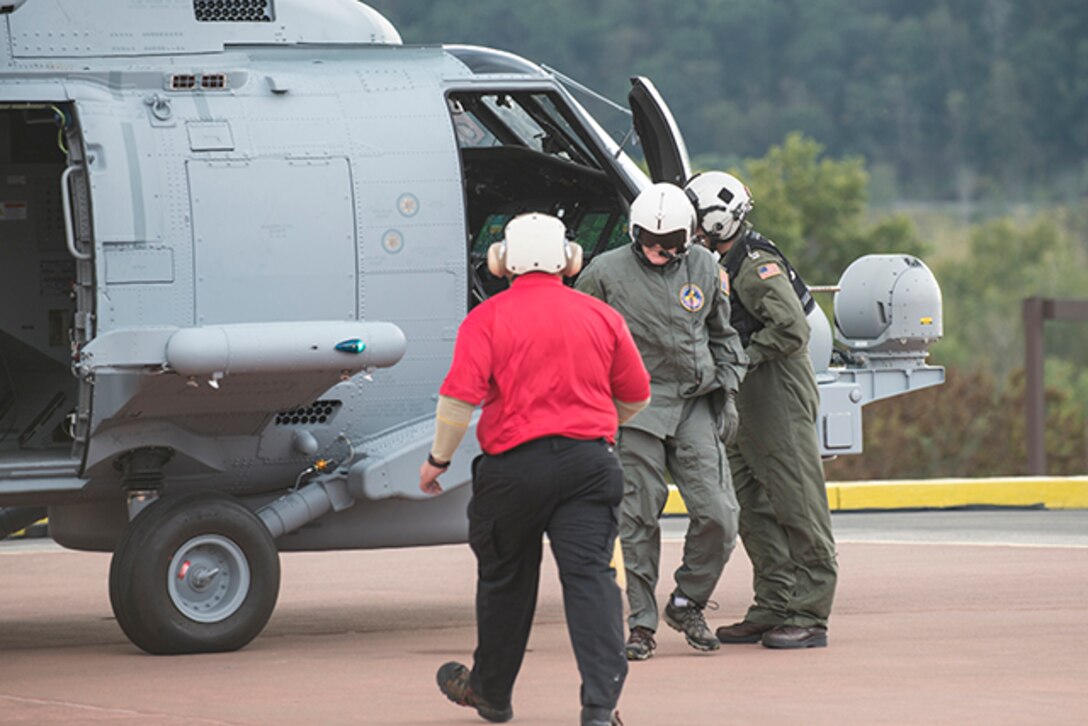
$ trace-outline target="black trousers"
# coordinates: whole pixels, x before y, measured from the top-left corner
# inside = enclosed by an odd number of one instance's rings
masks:
[[[610,565],[623,489],[623,472],[609,445],[602,440],[582,441],[559,437],[548,437],[531,441],[498,456],[483,455],[474,462],[473,495],[468,508],[470,543],[479,563],[476,601],[478,640],[471,680],[472,689],[498,708],[510,703],[513,686],[524,656],[536,606],[543,534],[547,532],[559,570],[568,630],[582,680],[581,700],[583,707],[610,711],[617,703],[628,668],[624,650],[621,594]]]

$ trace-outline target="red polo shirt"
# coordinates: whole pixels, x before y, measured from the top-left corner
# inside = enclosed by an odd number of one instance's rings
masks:
[[[484,403],[477,434],[483,451],[495,455],[537,438],[554,435],[585,440],[604,438],[613,442],[618,423],[613,399],[634,403],[650,398],[649,377],[623,317],[605,303],[565,286],[557,275],[532,273],[517,277],[509,289],[481,303],[468,314],[459,328],[451,367],[439,393],[475,405]]]

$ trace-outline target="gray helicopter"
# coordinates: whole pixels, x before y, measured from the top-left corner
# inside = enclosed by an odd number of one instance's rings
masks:
[[[469,308],[506,285],[487,272],[486,251],[512,215],[531,209],[560,215],[589,256],[627,242],[627,205],[650,180],[576,98],[577,87],[548,69],[503,51],[467,46],[406,46],[385,17],[353,0],[0,0],[0,539],[47,515],[53,540],[73,549],[112,552],[108,591],[119,625],[135,645],[150,653],[210,652],[241,648],[261,631],[274,609],[279,587],[279,552],[431,545],[466,541],[469,464],[478,451],[472,431],[443,480],[447,493],[432,500],[418,491],[418,467],[430,445],[436,391],[448,368],[457,326]],[[861,406],[873,400],[941,383],[944,369],[925,364],[926,350],[941,332],[940,289],[919,259],[892,255],[856,261],[839,285],[835,322],[849,360],[831,365],[831,326],[820,314],[813,354],[823,393],[820,442],[828,456],[861,451]],[[691,171],[677,126],[650,80],[636,78],[628,100],[652,179],[683,182]]]

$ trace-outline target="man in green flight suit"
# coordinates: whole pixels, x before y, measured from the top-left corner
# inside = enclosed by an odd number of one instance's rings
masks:
[[[656,183],[642,192],[630,206],[631,245],[599,255],[577,281],[577,289],[605,301],[624,316],[652,380],[650,406],[622,426],[616,444],[626,480],[619,527],[626,571],[630,635],[625,648],[629,660],[645,660],[653,655],[659,614],[656,599],[660,553],[660,518],[667,499],[666,468],[673,475],[690,515],[682,563],[675,573],[676,584],[663,613],[667,625],[683,633],[689,645],[701,651],[718,650],[719,642],[702,615],[736,542],[737,508],[721,438],[732,436],[738,423],[734,398],[748,364],[738,336],[729,323],[729,303],[724,286],[724,273],[707,250],[694,245],[695,213],[680,186]]]
[[[773,649],[823,647],[828,643],[827,627],[837,580],[835,549],[816,429],[819,395],[807,347],[810,331],[805,312],[814,305],[809,291],[781,251],[744,221],[753,204],[747,187],[733,176],[722,172],[708,172],[694,176],[685,189],[697,212],[700,240],[721,256],[720,261],[729,276],[732,324],[741,336],[751,364],[737,399],[741,422],[734,444],[726,448],[740,509],[740,537],[753,565],[754,602],[741,622],[716,629],[722,643],[757,643]]]

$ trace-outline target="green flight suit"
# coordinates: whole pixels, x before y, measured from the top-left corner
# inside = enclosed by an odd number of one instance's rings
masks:
[[[656,630],[659,616],[655,593],[660,565],[660,518],[667,499],[666,469],[673,475],[690,515],[682,563],[675,573],[676,591],[702,606],[706,604],[736,543],[738,512],[724,451],[719,436],[725,392],[738,390],[748,364],[738,336],[729,323],[729,305],[723,274],[708,251],[699,247],[663,266],[652,266],[635,244],[597,256],[578,279],[576,288],[608,303],[624,316],[651,378],[651,403],[621,428],[616,446],[626,479],[620,526],[630,609],[628,624]]]
[[[745,330],[740,318],[746,310],[763,326],[751,334],[746,346],[751,365],[737,398],[740,424],[735,442],[727,451],[740,509],[740,537],[753,565],[754,602],[744,619],[769,625],[827,626],[837,581],[837,566],[822,463],[816,438],[819,395],[807,348],[810,328],[782,257],[766,250],[748,249],[738,241],[721,262],[735,271],[739,255],[743,258],[731,286],[734,326]]]

